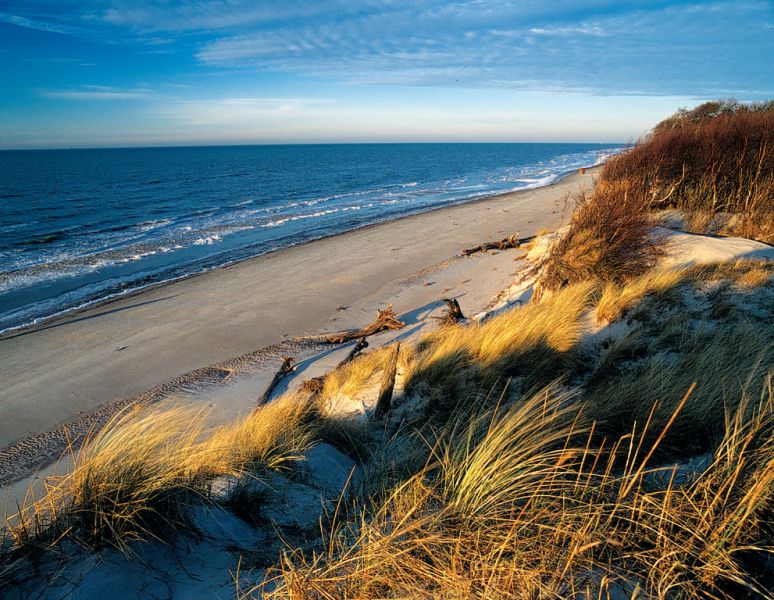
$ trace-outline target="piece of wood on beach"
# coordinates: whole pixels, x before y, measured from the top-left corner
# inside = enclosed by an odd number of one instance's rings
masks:
[[[490,250],[501,250],[513,248],[517,248],[521,245],[533,240],[535,236],[528,236],[520,239],[516,233],[499,241],[493,241],[485,242],[475,247],[462,250],[461,256],[469,256],[478,252],[486,252]]]
[[[329,343],[339,344],[370,336],[385,330],[398,330],[405,327],[405,323],[399,320],[397,315],[392,308],[392,303],[385,310],[377,310],[377,317],[371,324],[361,330],[337,333],[326,336],[325,340]]]
[[[350,362],[367,347],[370,345],[365,337],[361,337],[353,347],[345,358],[338,364],[337,368],[338,368]]]
[[[393,347],[389,357],[387,366],[383,374],[382,380],[374,414],[374,419],[380,419],[384,418],[392,407],[392,400],[397,369],[397,363],[399,355],[400,343],[396,343]]]
[[[282,356],[282,362],[281,364],[263,395],[258,400],[257,407],[264,405],[268,400],[276,387],[285,376],[295,371],[296,367],[293,363],[295,359],[289,356]]]
[[[453,298],[442,298],[442,300],[447,306],[447,312],[442,316],[433,318],[439,320],[441,325],[453,325],[465,320],[465,317],[457,300]]]

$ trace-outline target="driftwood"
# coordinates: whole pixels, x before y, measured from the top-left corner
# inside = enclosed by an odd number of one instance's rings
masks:
[[[440,321],[441,325],[452,325],[463,321],[465,317],[457,300],[453,299],[444,298],[441,300],[447,304],[447,311],[442,317],[433,317]]]
[[[338,364],[337,368],[338,368],[350,362],[364,349],[369,346],[366,337],[361,337],[358,341],[353,347],[345,358]]]
[[[289,356],[282,356],[282,362],[280,366],[263,395],[259,399],[256,406],[259,407],[266,403],[274,390],[279,383],[286,375],[295,371],[296,365],[292,364],[295,359]]]
[[[396,343],[393,347],[387,367],[384,372],[374,414],[374,419],[379,419],[384,418],[391,408],[397,368],[397,363],[400,347],[400,343]]]
[[[519,246],[532,240],[536,236],[531,236],[520,238],[515,234],[498,241],[485,242],[478,246],[462,250],[461,255],[464,256],[468,256],[478,252],[485,252],[496,249],[501,250],[513,248],[518,248]]]
[[[377,310],[377,317],[371,324],[364,328],[356,331],[342,332],[329,335],[324,339],[329,343],[338,344],[348,342],[357,339],[367,337],[385,330],[398,330],[405,327],[405,323],[399,320],[397,315],[392,309],[392,305],[389,305],[385,310]]]
[[[301,390],[313,396],[319,394],[322,390],[327,374],[306,380],[301,383]],[[337,369],[350,362],[364,349],[369,345],[365,337],[359,339],[357,343],[353,347],[345,358],[337,365]]]

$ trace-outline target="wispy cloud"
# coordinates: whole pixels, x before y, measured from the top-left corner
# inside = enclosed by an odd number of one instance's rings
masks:
[[[215,72],[242,69],[307,76],[339,82],[437,86],[502,87],[527,90],[589,90],[593,93],[614,94],[636,89],[648,94],[714,94],[723,87],[767,89],[772,80],[763,58],[773,50],[769,31],[774,15],[771,2],[761,0],[672,2],[597,0],[555,0],[551,2],[496,0],[417,0],[411,4],[394,0],[263,0],[194,0],[174,3],[167,0],[63,0],[53,3],[24,0],[8,0],[1,19],[21,26],[124,43],[142,44],[147,55],[176,54],[183,58],[193,53],[200,64]]]
[[[96,65],[96,63],[77,58],[45,56],[32,56],[21,59],[23,60],[20,61],[26,64],[47,66],[68,65],[83,67],[92,67]]]
[[[53,33],[58,33],[68,35],[82,35],[87,29],[64,23],[58,22],[53,16],[46,14],[42,14],[36,18],[32,18],[16,14],[4,13],[0,13],[0,22],[6,23],[29,29],[33,29]]]
[[[308,117],[320,110],[334,109],[332,100],[324,98],[282,97],[226,97],[204,100],[179,100],[167,103],[155,109],[155,116],[181,121],[194,125],[218,126],[231,125],[244,127],[262,123],[272,124],[272,120],[278,118]]]
[[[150,98],[152,94],[151,90],[146,88],[136,88],[124,89],[107,86],[89,85],[85,85],[78,88],[68,89],[49,89],[39,90],[39,95],[51,99],[85,101],[104,101],[127,100],[141,100]]]
[[[539,27],[533,27],[529,29],[529,33],[537,35],[562,36],[569,36],[577,34],[581,35],[602,36],[606,35],[605,31],[599,26],[582,25],[578,26]]]
[[[186,140],[302,141],[407,140],[555,140],[626,139],[639,134],[682,104],[731,94],[744,101],[774,95],[774,78],[769,57],[774,54],[774,4],[766,0],[627,0],[521,0],[412,0],[205,0],[0,0],[0,64],[5,84],[0,90],[1,132],[6,145],[11,131],[22,142],[37,131],[41,136],[60,135],[57,139]]]
[[[760,41],[748,31],[751,18],[772,12],[761,2],[717,3],[661,5],[647,10],[644,3],[635,2],[595,13],[594,9],[605,2],[579,6],[577,11],[589,13],[580,20],[552,14],[521,14],[496,2],[452,4],[444,7],[430,0],[410,8],[389,5],[386,9],[330,20],[294,23],[218,36],[201,47],[196,56],[205,65],[217,68],[252,68],[264,71],[299,73],[349,82],[407,85],[495,87],[553,92],[585,90],[602,94],[622,94],[636,88],[646,94],[714,94],[732,79],[740,89],[750,74],[760,70],[760,65],[740,65],[724,52],[739,53],[740,44],[759,54]],[[679,47],[679,54],[669,49]]]

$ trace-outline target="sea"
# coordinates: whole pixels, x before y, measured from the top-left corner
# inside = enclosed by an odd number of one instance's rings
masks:
[[[471,144],[391,144],[275,145],[0,151],[0,332],[4,333],[113,297],[280,249],[372,224],[496,194],[548,185],[581,167],[594,166],[623,149],[623,145],[551,143]]]

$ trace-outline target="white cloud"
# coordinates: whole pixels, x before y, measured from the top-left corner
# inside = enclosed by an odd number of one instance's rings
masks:
[[[135,100],[149,99],[152,95],[151,89],[146,88],[132,88],[128,89],[116,88],[108,86],[89,85],[85,85],[78,88],[70,89],[39,90],[39,95],[52,99],[91,101]]]
[[[559,36],[569,36],[575,34],[593,36],[606,36],[605,32],[601,27],[593,25],[581,25],[579,26],[567,26],[545,27],[534,27],[529,29],[529,32],[536,35]]]

